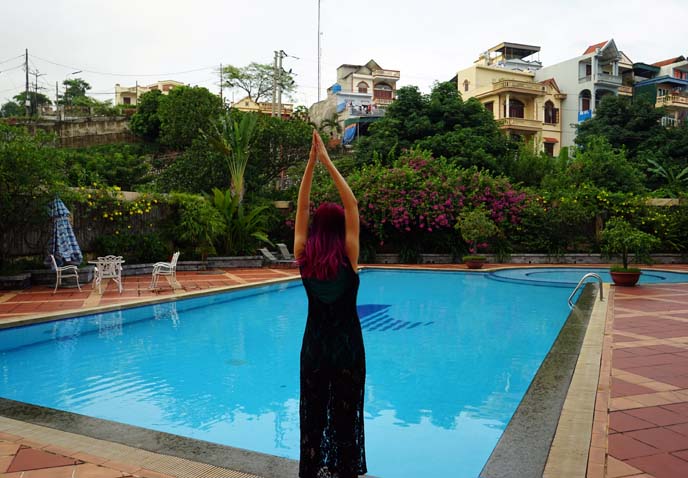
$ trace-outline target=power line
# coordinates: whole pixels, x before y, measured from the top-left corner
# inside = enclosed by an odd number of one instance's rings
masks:
[[[1,64],[11,61],[15,59],[21,58],[24,55],[22,54],[21,54],[17,56],[6,60],[0,61],[0,65]]]
[[[14,67],[2,70],[0,70],[0,73],[7,72],[17,69],[25,67],[23,63],[20,64],[15,66]]]
[[[216,66],[211,66],[176,72],[149,74],[114,73],[108,72],[101,72],[80,67],[77,67],[55,62],[37,56],[32,54],[32,57],[48,63],[70,69],[83,71],[88,73],[109,76],[136,77],[154,77],[178,75],[213,69]]]

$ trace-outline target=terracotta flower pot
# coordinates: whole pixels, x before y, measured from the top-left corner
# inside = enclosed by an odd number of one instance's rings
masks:
[[[470,259],[465,259],[464,262],[466,265],[468,269],[481,269],[486,261],[486,259],[472,258]]]
[[[627,287],[636,285],[642,272],[609,271],[615,285]]]

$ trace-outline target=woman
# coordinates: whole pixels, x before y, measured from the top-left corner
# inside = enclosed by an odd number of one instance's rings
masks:
[[[308,298],[308,316],[301,349],[300,378],[301,389],[300,412],[301,448],[299,477],[304,478],[355,478],[366,473],[363,420],[363,400],[365,377],[365,356],[361,328],[356,308],[359,279],[357,272],[359,247],[359,218],[356,198],[346,182],[332,162],[319,135],[314,130],[310,157],[300,186],[295,225],[294,253],[300,266],[302,279]],[[313,172],[317,158],[323,163],[335,183],[344,207],[331,203],[322,203],[315,212],[310,230],[308,226],[311,187]]]

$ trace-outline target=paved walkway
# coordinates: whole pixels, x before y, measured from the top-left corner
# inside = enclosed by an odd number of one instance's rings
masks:
[[[609,299],[598,389],[588,463],[587,478],[688,478],[688,284],[642,285],[634,288],[613,288]],[[140,463],[159,463],[171,457],[163,457],[158,460],[149,457],[144,460],[107,458],[107,452],[90,453],[58,446],[59,436],[35,430],[32,425],[0,418],[0,477],[23,478],[60,478],[163,477],[210,476],[243,477],[247,475],[229,470],[207,470],[192,474],[170,465],[162,472],[147,468]],[[101,296],[88,285],[80,292],[73,289],[60,289],[54,296],[49,286],[0,293],[0,323],[33,317],[37,314],[57,313],[100,306],[108,306],[174,295],[187,295],[198,291],[256,283],[299,275],[296,269],[263,269],[218,270],[205,272],[178,272],[179,286],[174,288],[168,283],[158,291],[148,291],[149,276],[124,277],[125,292],[120,295],[111,283]],[[435,265],[427,268],[464,269],[461,265]],[[661,266],[666,269],[687,270],[685,266]]]

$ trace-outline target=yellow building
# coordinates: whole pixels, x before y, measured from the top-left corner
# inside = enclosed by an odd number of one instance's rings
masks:
[[[167,94],[173,87],[184,86],[184,83],[172,80],[164,80],[148,85],[139,85],[127,87],[123,87],[118,84],[115,85],[115,105],[137,105],[139,97],[145,93],[155,90],[160,90],[163,94]]]
[[[482,53],[478,60],[470,67],[458,72],[455,80],[463,99],[477,98],[500,124],[500,128],[508,135],[521,137],[537,149],[553,156],[559,154],[561,143],[561,104],[566,95],[562,93],[553,78],[535,82],[535,74],[542,66],[539,61],[531,58],[540,51],[541,47],[504,42]]]
[[[255,112],[268,115],[272,115],[273,108],[273,104],[269,102],[256,102],[247,96],[237,101],[232,103],[230,107],[240,111],[247,112]],[[293,112],[293,104],[288,104],[282,103],[281,110],[282,118],[286,119],[290,118]]]

